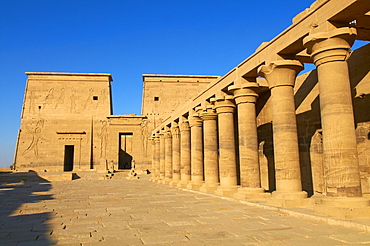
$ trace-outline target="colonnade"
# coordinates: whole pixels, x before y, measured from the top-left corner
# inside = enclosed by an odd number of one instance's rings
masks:
[[[238,76],[230,85],[217,91],[200,105],[193,105],[188,113],[180,115],[169,122],[165,122],[161,129],[154,132],[153,176],[152,181],[167,183],[181,187],[245,199],[267,198],[267,204],[285,207],[302,206],[308,203],[307,194],[302,188],[297,128],[294,99],[294,87],[297,74],[304,68],[300,60],[284,59],[280,56],[274,56],[280,58],[273,61],[266,61],[257,67],[255,76],[261,76],[266,79],[271,95],[274,156],[276,190],[271,194],[266,192],[261,188],[256,117],[256,105],[260,88],[255,77]],[[356,217],[369,212],[369,199],[362,197],[356,142],[354,119],[347,59],[356,36],[356,29],[344,27],[322,32],[313,32],[301,40],[317,69],[320,93],[320,109],[323,137],[324,165],[327,169],[327,196],[315,206],[315,211],[322,214],[349,213]],[[238,173],[240,178],[238,183]]]

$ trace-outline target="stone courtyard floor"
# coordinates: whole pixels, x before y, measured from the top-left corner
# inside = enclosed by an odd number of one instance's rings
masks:
[[[198,192],[190,191],[148,181],[148,176],[135,180],[89,180],[79,179],[71,181],[56,181],[50,182],[41,178],[35,173],[0,174],[0,245],[17,245],[21,246],[36,245],[149,245],[312,245],[370,245],[370,219],[340,220],[316,216],[304,209],[279,209],[267,206],[260,202],[242,202],[238,200]]]

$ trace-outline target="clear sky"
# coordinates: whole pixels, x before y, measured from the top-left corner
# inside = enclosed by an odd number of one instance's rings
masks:
[[[9,167],[12,163],[19,124],[26,79],[25,72],[70,72],[111,73],[114,81],[112,82],[114,114],[141,114],[142,74],[168,74],[223,75],[253,53],[262,42],[269,41],[289,26],[293,17],[311,5],[314,0],[201,0],[0,0],[0,167]]]

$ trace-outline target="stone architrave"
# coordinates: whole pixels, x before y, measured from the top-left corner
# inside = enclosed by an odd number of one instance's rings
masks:
[[[313,61],[317,68],[320,96],[320,108],[323,137],[323,164],[327,168],[326,179],[326,193],[328,197],[321,200],[321,204],[314,207],[315,212],[320,214],[336,216],[348,218],[351,217],[359,217],[370,213],[369,199],[362,197],[361,184],[356,139],[349,73],[347,61],[350,55],[350,49],[356,37],[356,29],[352,28],[344,27],[325,32],[314,32],[314,29],[303,41],[305,46]]]
[[[257,91],[259,87],[258,83],[251,82],[247,83],[243,83],[240,85],[229,86],[229,91],[233,92],[235,101],[237,106],[238,118],[238,126],[239,148],[240,178],[240,182],[241,186],[234,195],[235,198],[244,199],[258,199],[270,196],[270,193],[264,193],[264,189],[261,186],[259,160],[257,130],[255,105],[258,97]]]
[[[180,156],[180,132],[178,124],[175,122],[173,122],[171,127],[172,139],[172,172],[173,170],[172,176],[172,180],[169,185],[177,185],[180,181],[180,172],[181,168],[180,161],[181,163]]]
[[[180,176],[181,180],[180,181],[177,185],[179,187],[186,188],[188,183],[190,182],[191,176],[190,161],[191,163],[191,151],[190,147],[191,143],[190,136],[190,128],[188,120],[183,119],[180,123],[180,166],[181,164]]]
[[[203,166],[203,132],[202,126],[203,124],[201,119],[195,111],[193,114],[189,119],[190,119],[191,145],[191,180],[187,186],[187,189],[199,190],[202,185],[204,181]]]
[[[235,139],[234,118],[235,104],[233,100],[233,96],[229,95],[219,95],[213,100],[215,103],[215,108],[218,115],[218,125],[219,133],[218,131],[219,143],[219,164],[220,186],[215,190],[215,194],[225,196],[232,196],[237,190],[237,173],[236,158]]]
[[[159,134],[159,147],[160,145],[159,154],[159,158],[160,156],[159,163],[160,163],[159,168],[160,166],[159,173],[159,177],[158,182],[161,183],[165,178],[165,139],[163,131],[162,130]]]
[[[219,185],[219,179],[218,156],[218,151],[217,128],[217,114],[213,108],[213,105],[207,105],[205,110],[199,115],[203,121],[203,128],[204,150],[204,177],[205,181],[199,191],[206,192],[214,192]]]
[[[165,144],[165,178],[163,182],[165,184],[169,184],[172,180],[172,175],[173,171],[172,166],[172,137],[171,130],[169,129],[167,129],[164,134]]]
[[[301,62],[294,60],[279,60],[259,67],[258,71],[260,75],[266,78],[271,91],[272,109],[273,131],[274,157],[275,162],[276,190],[272,194],[271,198],[267,198],[267,203],[272,205],[284,207],[291,207],[302,206],[307,203],[307,193],[302,190],[297,130],[294,97],[294,91],[293,89],[298,72],[302,70],[303,66]]]

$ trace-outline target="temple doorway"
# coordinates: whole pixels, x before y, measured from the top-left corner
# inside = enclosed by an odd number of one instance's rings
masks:
[[[131,169],[132,165],[132,153],[133,133],[131,132],[129,133],[119,133],[119,160],[118,169]]]
[[[64,154],[64,171],[71,171],[73,170],[74,154],[74,145],[65,145]]]

